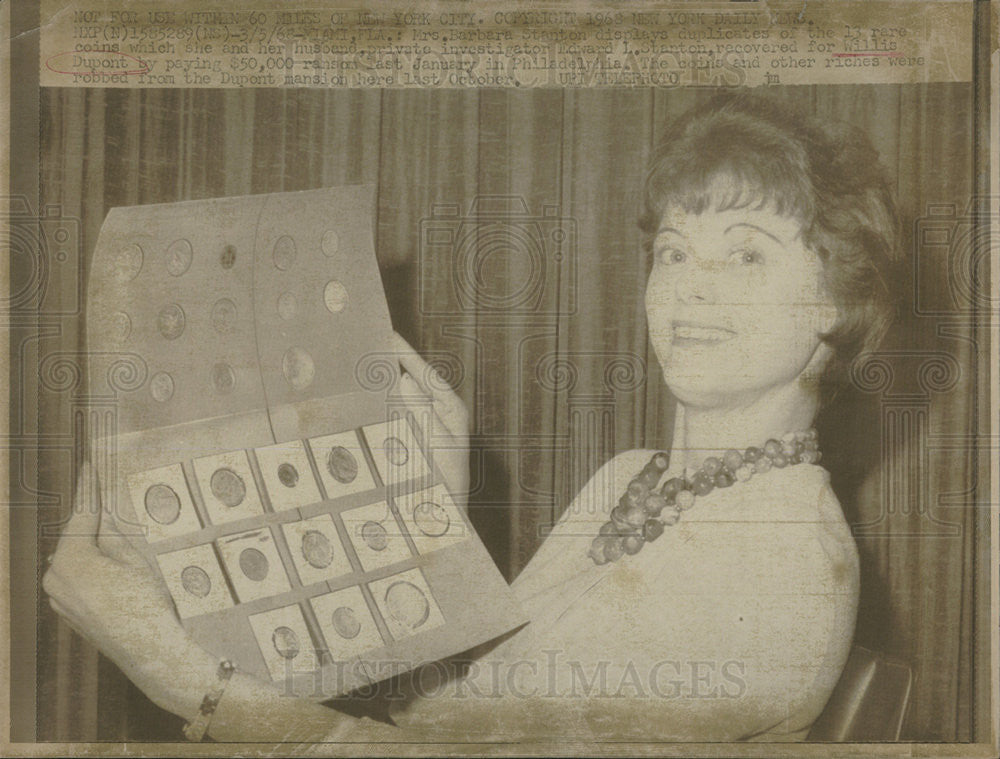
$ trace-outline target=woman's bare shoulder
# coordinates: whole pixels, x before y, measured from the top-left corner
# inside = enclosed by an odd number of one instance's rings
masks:
[[[819,465],[802,464],[779,469],[772,469],[765,474],[756,475],[748,482],[741,495],[756,502],[758,514],[786,521],[824,521],[835,518],[842,518],[842,512],[830,485],[830,474]]]
[[[831,588],[838,588],[849,595],[856,595],[858,580],[858,555],[856,543],[840,502],[830,483],[829,473],[818,465],[790,467],[773,480],[771,502],[779,504],[777,516],[808,530],[813,539],[810,543],[814,550],[806,552],[814,568],[815,576]]]

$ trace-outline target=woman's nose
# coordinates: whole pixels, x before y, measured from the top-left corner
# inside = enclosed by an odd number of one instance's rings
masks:
[[[676,280],[676,294],[679,301],[687,303],[712,303],[716,302],[718,281],[721,267],[715,262],[691,262]]]

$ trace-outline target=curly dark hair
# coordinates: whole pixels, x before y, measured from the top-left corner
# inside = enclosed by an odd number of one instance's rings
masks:
[[[893,184],[866,134],[852,125],[822,120],[772,96],[745,91],[721,94],[681,115],[668,126],[655,153],[645,185],[644,206],[639,222],[648,251],[665,209],[676,206],[692,214],[712,207],[719,211],[737,208],[767,208],[800,222],[803,242],[823,261],[824,285],[838,308],[838,323],[824,338],[834,352],[821,380],[826,400],[846,378],[846,369],[855,357],[878,346],[895,317],[899,300],[900,229]],[[716,182],[721,176],[735,181]]]

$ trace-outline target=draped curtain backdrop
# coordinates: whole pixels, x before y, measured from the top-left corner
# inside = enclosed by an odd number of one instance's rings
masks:
[[[644,173],[655,137],[668,119],[713,94],[704,90],[232,91],[45,89],[41,98],[41,201],[80,219],[84,275],[104,216],[111,207],[367,183],[377,186],[376,248],[395,326],[422,354],[441,360],[473,420],[471,516],[499,567],[509,579],[519,573],[572,495],[604,459],[625,448],[668,446],[674,408],[647,342],[643,304],[646,265],[635,223]],[[976,487],[988,484],[985,469],[976,483],[972,445],[980,410],[975,403],[977,372],[983,371],[969,297],[955,287],[954,255],[920,248],[930,203],[947,223],[967,210],[973,182],[972,89],[967,84],[774,88],[774,95],[804,104],[823,117],[848,120],[867,130],[897,180],[910,254],[919,264],[906,317],[886,342],[884,360],[870,364],[824,418],[821,434],[845,513],[855,530],[862,561],[862,598],[856,641],[907,660],[916,674],[905,740],[970,740],[973,729],[972,607],[977,596]],[[37,738],[62,741],[178,738],[180,721],[153,708],[117,670],[59,621],[39,595],[37,650]],[[56,523],[67,510],[75,464],[71,451],[38,451],[38,491],[54,495],[39,505],[38,524]],[[434,247],[424,233],[430,224],[460,226],[477,213],[494,220],[477,228],[481,245]],[[72,429],[68,393],[39,390],[38,429],[59,434]],[[39,336],[36,359],[59,350],[83,350],[81,323]],[[60,297],[71,298],[76,280],[53,271],[48,287]],[[52,552],[54,538],[39,532],[39,556]],[[966,260],[965,280],[970,284],[978,270]]]

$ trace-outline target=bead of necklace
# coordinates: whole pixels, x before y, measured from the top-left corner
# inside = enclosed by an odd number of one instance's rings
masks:
[[[610,519],[600,529],[598,536],[593,539],[588,555],[599,565],[638,553],[644,544],[656,540],[666,529],[679,521],[682,513],[693,507],[698,497],[704,496],[717,488],[727,488],[738,482],[746,482],[756,474],[763,474],[774,468],[781,468],[802,463],[816,463],[821,459],[815,429],[788,433],[779,440],[770,439],[761,447],[751,446],[742,452],[731,448],[721,457],[708,457],[690,477],[676,477],[669,479],[658,489],[659,481],[669,466],[669,453],[657,452],[637,476],[630,481],[625,493],[610,513]]]

